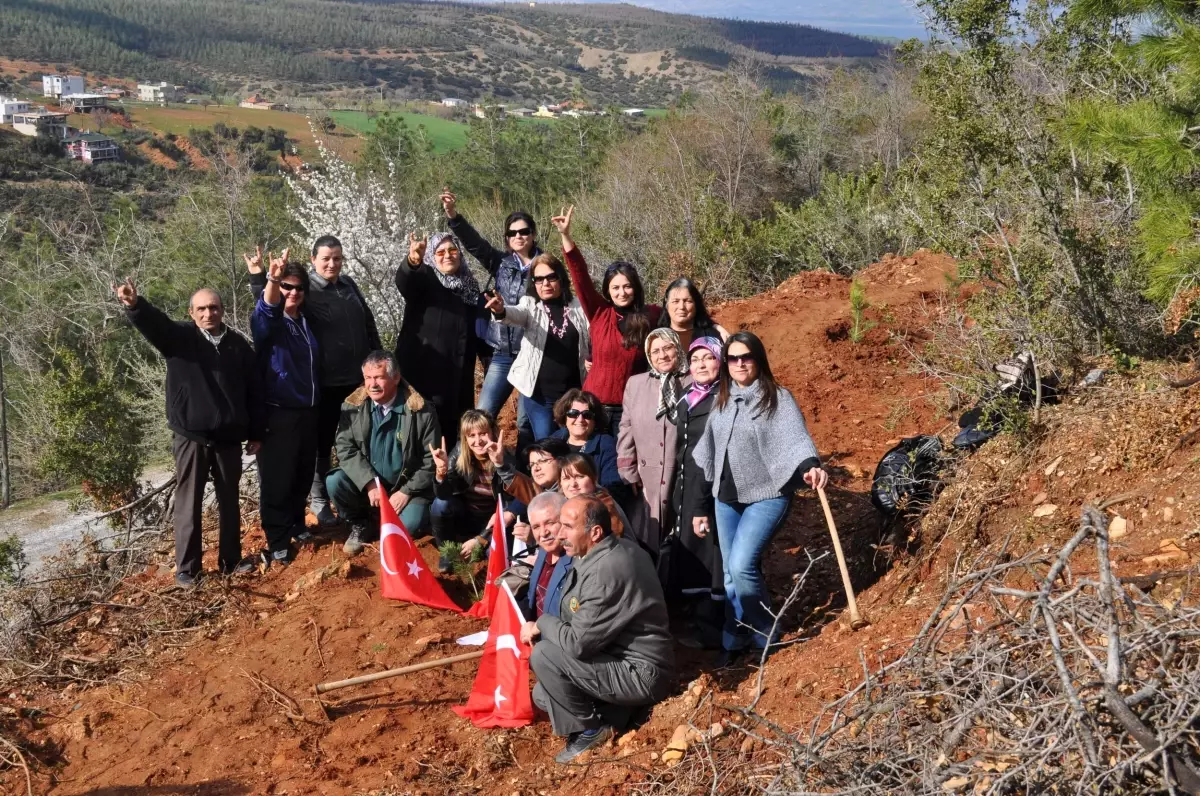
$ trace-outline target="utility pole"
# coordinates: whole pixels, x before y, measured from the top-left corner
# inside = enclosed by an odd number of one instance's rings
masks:
[[[9,466],[9,459],[6,414],[6,393],[3,368],[3,358],[0,354],[0,508],[7,508],[11,503],[11,482]]]

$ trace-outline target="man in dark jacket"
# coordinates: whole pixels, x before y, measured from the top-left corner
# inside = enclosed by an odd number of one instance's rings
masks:
[[[576,497],[564,504],[559,518],[564,551],[574,559],[567,577],[558,617],[547,612],[522,627],[522,642],[536,642],[530,661],[538,680],[532,701],[549,714],[555,734],[568,736],[568,743],[555,759],[564,764],[611,737],[615,729],[624,729],[638,708],[649,706],[665,698],[670,687],[673,650],[664,595],[651,559],[634,541],[613,536],[608,508],[594,497]]]
[[[264,564],[286,566],[291,561],[290,540],[308,541],[311,537],[305,526],[305,504],[312,482],[312,466],[317,448],[318,407],[320,400],[318,377],[318,349],[316,337],[303,311],[310,278],[303,265],[288,262],[288,248],[279,259],[269,254],[268,282],[251,315],[251,329],[266,393],[267,429],[258,457],[260,490],[259,512],[268,545],[263,554]],[[262,253],[260,248],[253,257],[247,256],[247,265],[261,267]]]
[[[429,520],[429,507],[433,497],[434,465],[433,449],[441,443],[441,433],[436,415],[419,394],[403,381],[394,354],[375,350],[361,364],[365,387],[346,398],[336,442],[339,468],[329,472],[326,488],[341,517],[351,524],[351,532],[344,546],[345,553],[356,555],[378,535],[378,508],[381,500],[389,500],[411,536],[416,537]]]
[[[317,425],[317,452],[310,496],[310,507],[322,527],[336,524],[337,520],[330,510],[326,488],[326,477],[331,465],[331,453],[338,427],[342,402],[361,385],[360,367],[366,355],[382,346],[374,317],[355,281],[342,272],[345,260],[341,242],[331,234],[316,239],[311,256],[310,286],[306,297],[305,316],[316,338],[320,351],[318,374],[321,389]],[[250,285],[256,298],[267,281],[266,274],[251,266]]]
[[[177,584],[187,587],[196,586],[201,572],[202,546],[201,514],[205,485],[212,472],[220,520],[218,566],[222,574],[246,573],[254,569],[251,560],[241,561],[239,486],[241,471],[241,442],[246,441],[246,454],[257,454],[264,434],[265,412],[261,381],[253,349],[245,339],[224,325],[222,298],[212,289],[201,289],[192,296],[189,307],[192,323],[176,323],[139,296],[131,279],[113,288],[133,325],[166,359],[167,424],[172,431],[177,480],[174,513]]]

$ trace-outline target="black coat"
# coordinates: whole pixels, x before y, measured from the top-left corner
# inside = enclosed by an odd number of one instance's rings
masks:
[[[423,265],[413,268],[405,261],[397,270],[395,280],[397,288],[406,303],[403,323],[397,339],[396,352],[402,375],[417,391],[434,405],[444,435],[449,441],[458,438],[458,423],[462,413],[474,405],[474,372],[476,341],[475,321],[479,313],[478,306],[469,306],[440,282],[430,267]]]
[[[723,593],[722,561],[718,543],[712,487],[703,470],[694,460],[693,453],[703,435],[715,398],[715,390],[689,410],[686,399],[681,397],[677,410],[676,475],[671,504],[673,516],[671,526],[677,538],[677,547],[673,554],[668,591],[711,589],[715,593]],[[693,518],[700,516],[708,518],[709,533],[702,539],[693,532]]]
[[[168,428],[185,438],[202,443],[233,444],[248,440],[263,441],[265,429],[265,397],[256,357],[250,343],[237,332],[227,327],[219,346],[214,346],[193,322],[177,323],[142,297],[133,306],[126,309],[127,318],[164,357],[167,365],[166,384],[166,412]]]

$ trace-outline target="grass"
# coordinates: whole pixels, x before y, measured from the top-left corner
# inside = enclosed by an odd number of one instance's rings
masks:
[[[289,137],[297,141],[301,156],[307,159],[315,158],[317,153],[315,144],[306,115],[279,111],[268,111],[226,106],[194,106],[164,107],[148,106],[126,106],[134,126],[163,134],[186,135],[191,128],[204,129],[212,127],[218,121],[240,129],[252,126],[261,128],[274,127],[285,130]]]
[[[408,112],[392,112],[392,115],[401,117],[410,128],[423,127],[433,144],[435,151],[440,152],[452,151],[464,147],[467,137],[467,125],[433,116]],[[331,111],[330,115],[339,126],[360,133],[367,133],[375,130],[376,120],[362,111]]]

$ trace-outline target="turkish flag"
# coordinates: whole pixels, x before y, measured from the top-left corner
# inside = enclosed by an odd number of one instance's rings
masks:
[[[503,508],[499,494],[497,497],[496,513],[494,517],[492,538],[483,597],[466,612],[469,617],[487,618],[491,616],[499,591],[497,581],[509,565],[503,516]]]
[[[451,600],[416,549],[409,535],[386,496],[386,492],[377,479],[381,494],[380,509],[381,594],[385,598],[401,600],[462,613],[462,609]]]
[[[503,727],[508,728],[520,727],[532,723],[534,716],[529,681],[531,646],[519,641],[523,618],[515,598],[505,583],[495,590],[498,596],[494,605],[483,657],[467,704],[451,708],[460,716],[470,719],[475,726],[481,728]]]

